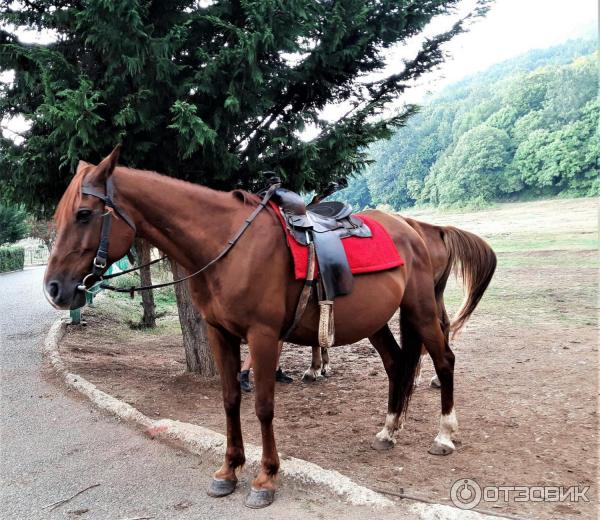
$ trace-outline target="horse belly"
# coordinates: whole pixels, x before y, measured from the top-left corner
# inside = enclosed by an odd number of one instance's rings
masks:
[[[349,344],[371,336],[385,325],[393,316],[400,306],[405,286],[404,267],[387,271],[360,275],[355,275],[355,285],[351,294],[337,298],[334,303],[335,345]],[[318,331],[319,311],[315,302],[307,308],[305,315],[295,332],[289,340],[294,343],[304,345],[317,345]]]

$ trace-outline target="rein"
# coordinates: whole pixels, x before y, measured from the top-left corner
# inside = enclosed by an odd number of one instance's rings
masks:
[[[169,257],[165,255],[148,263],[133,267],[129,269],[120,271],[120,272],[108,275],[103,275],[102,278],[104,280],[115,278],[133,272],[137,271],[145,267],[147,267],[159,262],[168,258]],[[133,262],[132,263],[133,266]]]
[[[114,211],[136,232],[136,227],[132,220],[125,211],[115,205],[112,199],[114,195],[114,185],[111,177],[106,182],[106,195],[88,186],[82,186],[82,193],[96,197],[103,201],[108,209],[103,215],[101,237],[97,253],[94,259],[92,273],[85,276],[81,283],[77,288],[83,291],[88,291],[89,287],[85,283],[91,278],[95,278],[99,281],[111,279],[156,263],[166,258],[165,256],[143,265],[126,270],[115,274],[104,276],[103,272],[107,269],[109,237],[111,225],[112,210]],[[218,255],[201,268],[189,275],[174,281],[151,285],[126,288],[121,288],[102,283],[99,288],[122,293],[129,293],[133,299],[136,292],[161,288],[181,283],[202,273],[228,254],[259,214],[266,206],[275,191],[281,185],[275,182],[266,191],[258,205]]]

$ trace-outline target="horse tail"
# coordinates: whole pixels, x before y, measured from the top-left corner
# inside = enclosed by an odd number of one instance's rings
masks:
[[[447,275],[453,267],[456,273],[461,275],[465,289],[465,297],[458,311],[450,324],[450,329],[453,339],[463,327],[479,303],[491,280],[497,265],[497,259],[493,250],[484,240],[472,233],[447,225],[443,230],[443,240],[449,255]]]

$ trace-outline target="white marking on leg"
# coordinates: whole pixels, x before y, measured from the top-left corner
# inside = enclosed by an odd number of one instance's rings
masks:
[[[432,387],[436,388],[440,388],[441,386],[441,384],[438,376],[436,375],[434,375],[431,380],[430,385]]]
[[[399,422],[399,418],[398,414],[394,413],[387,413],[385,423],[383,428],[380,432],[376,434],[376,438],[381,441],[390,441],[395,444],[394,434],[398,427]]]
[[[324,363],[321,370],[322,375],[326,376],[331,375],[332,371],[332,369],[330,363],[326,362],[328,363]]]
[[[452,439],[455,438],[458,432],[458,424],[456,416],[455,409],[453,408],[450,413],[446,415],[442,414],[440,418],[440,427],[438,435],[436,437],[434,442],[439,445],[446,446],[452,450],[456,449]]]
[[[418,362],[415,373],[414,386],[415,388],[419,386],[421,382],[422,377],[423,355],[421,355]]]
[[[419,364],[419,366],[414,380],[414,384],[413,382],[415,388],[419,386],[421,382],[421,369]]]

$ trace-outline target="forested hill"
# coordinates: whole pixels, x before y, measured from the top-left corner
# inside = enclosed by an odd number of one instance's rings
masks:
[[[419,112],[389,140],[376,143],[369,149],[373,162],[362,175],[351,180],[348,187],[335,198],[349,200],[358,208],[386,204],[395,209],[421,204],[449,206],[486,204],[493,201],[527,199],[557,195],[587,196],[600,194],[600,181],[598,177],[600,99],[598,95],[598,56],[594,40],[575,40],[552,48],[534,51],[499,64],[450,86],[424,104]]]

